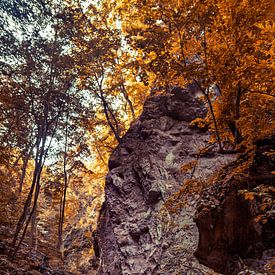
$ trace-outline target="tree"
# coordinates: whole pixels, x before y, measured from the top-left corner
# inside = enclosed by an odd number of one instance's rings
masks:
[[[14,255],[25,237],[30,220],[34,226],[38,199],[41,187],[41,176],[45,163],[51,152],[53,142],[56,138],[60,127],[66,118],[66,113],[72,113],[72,119],[87,114],[82,106],[83,100],[83,93],[77,91],[74,87],[75,80],[74,67],[74,61],[69,54],[71,32],[67,28],[70,21],[70,14],[66,12],[65,7],[57,3],[35,2],[31,5],[27,5],[20,9],[21,2],[13,2],[15,9],[11,8],[11,13],[15,10],[24,14],[29,7],[34,8],[36,12],[34,17],[25,19],[21,22],[21,14],[7,14],[9,21],[14,20],[19,24],[10,38],[11,45],[7,43],[6,37],[2,36],[3,51],[1,59],[3,66],[1,77],[1,102],[3,110],[3,123],[9,127],[4,133],[3,138],[7,136],[6,131],[12,132],[13,148],[22,148],[21,158],[23,159],[22,173],[19,186],[20,191],[24,180],[24,175],[30,158],[34,159],[34,167],[30,189],[24,205],[23,212],[18,222],[13,239]],[[13,121],[19,114],[21,118],[22,124]],[[20,138],[22,134],[26,137],[23,142]],[[22,235],[16,245],[20,233]],[[7,145],[11,142],[8,138]],[[13,117],[8,115],[14,113]]]
[[[269,113],[274,100],[272,82],[273,66],[270,60],[274,46],[272,35],[272,1],[259,2],[255,1],[240,1],[230,0],[221,2],[211,1],[134,1],[114,1],[107,4],[115,10],[110,17],[110,22],[115,17],[119,18],[125,38],[135,57],[140,68],[140,78],[155,88],[167,90],[171,86],[183,86],[189,83],[196,83],[207,101],[214,131],[221,150],[223,141],[233,138],[236,145],[240,144],[251,143],[252,139],[247,135],[250,126],[244,123],[247,116],[257,120],[259,119],[252,115],[255,111],[251,109],[249,116],[246,102],[264,101],[265,106],[261,112],[271,124]],[[213,101],[216,96],[214,90],[218,90],[219,98]],[[147,76],[153,73],[154,77],[149,77],[153,80],[148,82]],[[251,94],[257,94],[257,100]]]
[[[137,113],[140,111],[141,103],[143,103],[147,92],[144,88],[142,92],[136,90],[132,87],[137,83],[136,77],[131,70],[129,63],[133,61],[128,59],[129,55],[125,55],[123,47],[124,41],[119,28],[113,28],[109,26],[108,15],[111,12],[107,5],[101,4],[96,5],[91,3],[85,7],[78,2],[70,1],[69,5],[74,15],[74,31],[76,34],[73,40],[74,47],[73,48],[74,55],[78,63],[78,83],[80,89],[84,89],[90,92],[91,98],[94,98],[94,107],[98,116],[97,121],[102,121],[101,114],[103,114],[105,122],[110,129],[111,133],[115,138],[116,142],[120,142],[122,136],[129,125],[130,120],[135,118]]]

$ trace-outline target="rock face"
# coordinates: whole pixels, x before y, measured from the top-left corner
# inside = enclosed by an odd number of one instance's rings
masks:
[[[275,175],[271,172],[275,170],[275,159],[270,152],[274,152],[275,144],[275,137],[259,141],[255,144],[257,149],[255,155],[253,165],[242,175],[234,173],[234,166],[224,169],[223,173],[214,185],[207,188],[202,196],[195,218],[200,234],[198,248],[195,254],[200,262],[223,274],[231,275],[236,274],[241,270],[246,270],[246,272],[238,274],[274,274],[275,260],[275,214],[273,210],[268,213],[269,218],[263,223],[255,222],[255,217],[259,217],[263,204],[259,205],[260,202],[271,200],[273,194],[273,209],[275,190],[274,191]],[[245,200],[244,196],[239,194],[239,190],[246,190],[252,192],[264,186],[265,190],[258,192],[254,199],[250,199]],[[269,206],[272,210],[272,205],[264,204],[264,209]],[[211,193],[212,202],[209,198]]]
[[[106,199],[101,212],[101,216],[97,232],[100,260],[99,274],[210,274],[216,273],[198,262],[194,255],[199,242],[199,231],[193,219],[196,209],[196,203],[193,199],[175,215],[171,215],[164,202],[182,187],[184,179],[206,179],[223,166],[233,160],[235,156],[218,154],[215,149],[199,158],[195,169],[182,173],[180,167],[197,159],[198,151],[207,145],[209,138],[208,132],[190,127],[190,122],[197,117],[203,117],[206,112],[203,104],[189,94],[187,90],[175,89],[170,95],[156,95],[151,97],[146,101],[142,115],[124,136],[121,143],[113,153],[109,162],[109,173],[107,177],[105,190],[106,194]]]

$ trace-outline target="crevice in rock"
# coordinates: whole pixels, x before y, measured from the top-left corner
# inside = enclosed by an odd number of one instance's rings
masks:
[[[266,150],[274,148],[274,144],[267,140],[256,143],[258,147],[256,151],[254,165],[247,172],[246,176],[233,177],[228,178],[223,175],[228,174],[236,168],[236,164],[227,167],[216,184],[205,191],[200,204],[197,208],[195,220],[199,231],[199,242],[195,255],[201,263],[220,273],[229,275],[238,274],[241,270],[250,269],[260,272],[265,272],[265,266],[272,262],[269,257],[271,254],[275,257],[275,220],[271,216],[265,223],[261,223],[255,220],[260,211],[256,199],[249,199],[245,200],[244,196],[240,194],[239,190],[255,190],[254,188],[263,184],[270,186],[274,186],[275,177],[271,172],[275,167],[274,162],[270,158],[266,157]]]
[[[225,274],[233,274],[232,272],[234,268],[232,265],[233,260],[239,257],[244,258],[257,256],[257,247],[260,243],[261,239],[261,228],[256,223],[252,215],[249,203],[242,197],[236,193],[227,196],[221,207],[218,207],[211,210],[202,209],[196,220],[200,235],[198,248],[195,255],[200,261],[202,263],[212,268],[216,271]]]

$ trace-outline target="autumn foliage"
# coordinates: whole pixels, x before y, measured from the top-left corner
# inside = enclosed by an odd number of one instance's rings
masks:
[[[0,166],[1,192],[1,223],[7,223],[14,232],[12,250],[15,255],[27,234],[32,240],[32,246],[48,232],[47,242],[55,242],[59,250],[64,254],[64,241],[74,227],[87,228],[86,233],[94,230],[103,198],[104,177],[107,171],[108,158],[131,124],[139,115],[146,97],[155,93],[169,93],[173,87],[183,87],[190,84],[195,85],[208,109],[208,117],[192,122],[207,128],[213,133],[211,143],[217,143],[221,153],[246,153],[248,157],[245,164],[246,168],[252,164],[256,141],[275,134],[274,111],[275,96],[274,89],[274,1],[238,0],[144,0],[117,0],[93,2],[68,0],[60,1],[21,1],[13,0],[10,4],[6,1],[0,4],[2,18],[0,22],[0,109]],[[245,194],[249,200],[253,194]],[[14,212],[19,213],[11,220]],[[93,253],[90,247],[86,253]],[[78,215],[79,210],[84,216]]]

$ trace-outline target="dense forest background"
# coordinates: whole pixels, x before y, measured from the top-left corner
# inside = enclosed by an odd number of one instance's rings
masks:
[[[9,257],[15,257],[23,251],[42,251],[46,253],[55,253],[56,257],[64,260],[70,252],[78,255],[69,260],[70,270],[77,270],[94,253],[92,237],[104,197],[104,184],[109,156],[130,126],[140,114],[145,99],[152,94],[163,93],[169,94],[175,87],[196,86],[200,91],[200,97],[208,107],[208,116],[204,119],[196,119],[191,123],[201,127],[208,127],[212,134],[211,143],[217,143],[221,153],[246,154],[246,160],[238,172],[252,164],[256,140],[271,136],[275,131],[274,112],[274,1],[238,0],[170,0],[120,1],[34,0],[3,0],[0,4],[0,180],[0,237],[9,244]],[[80,247],[83,238],[92,239],[89,247]],[[71,234],[77,234],[78,238],[70,238]]]

